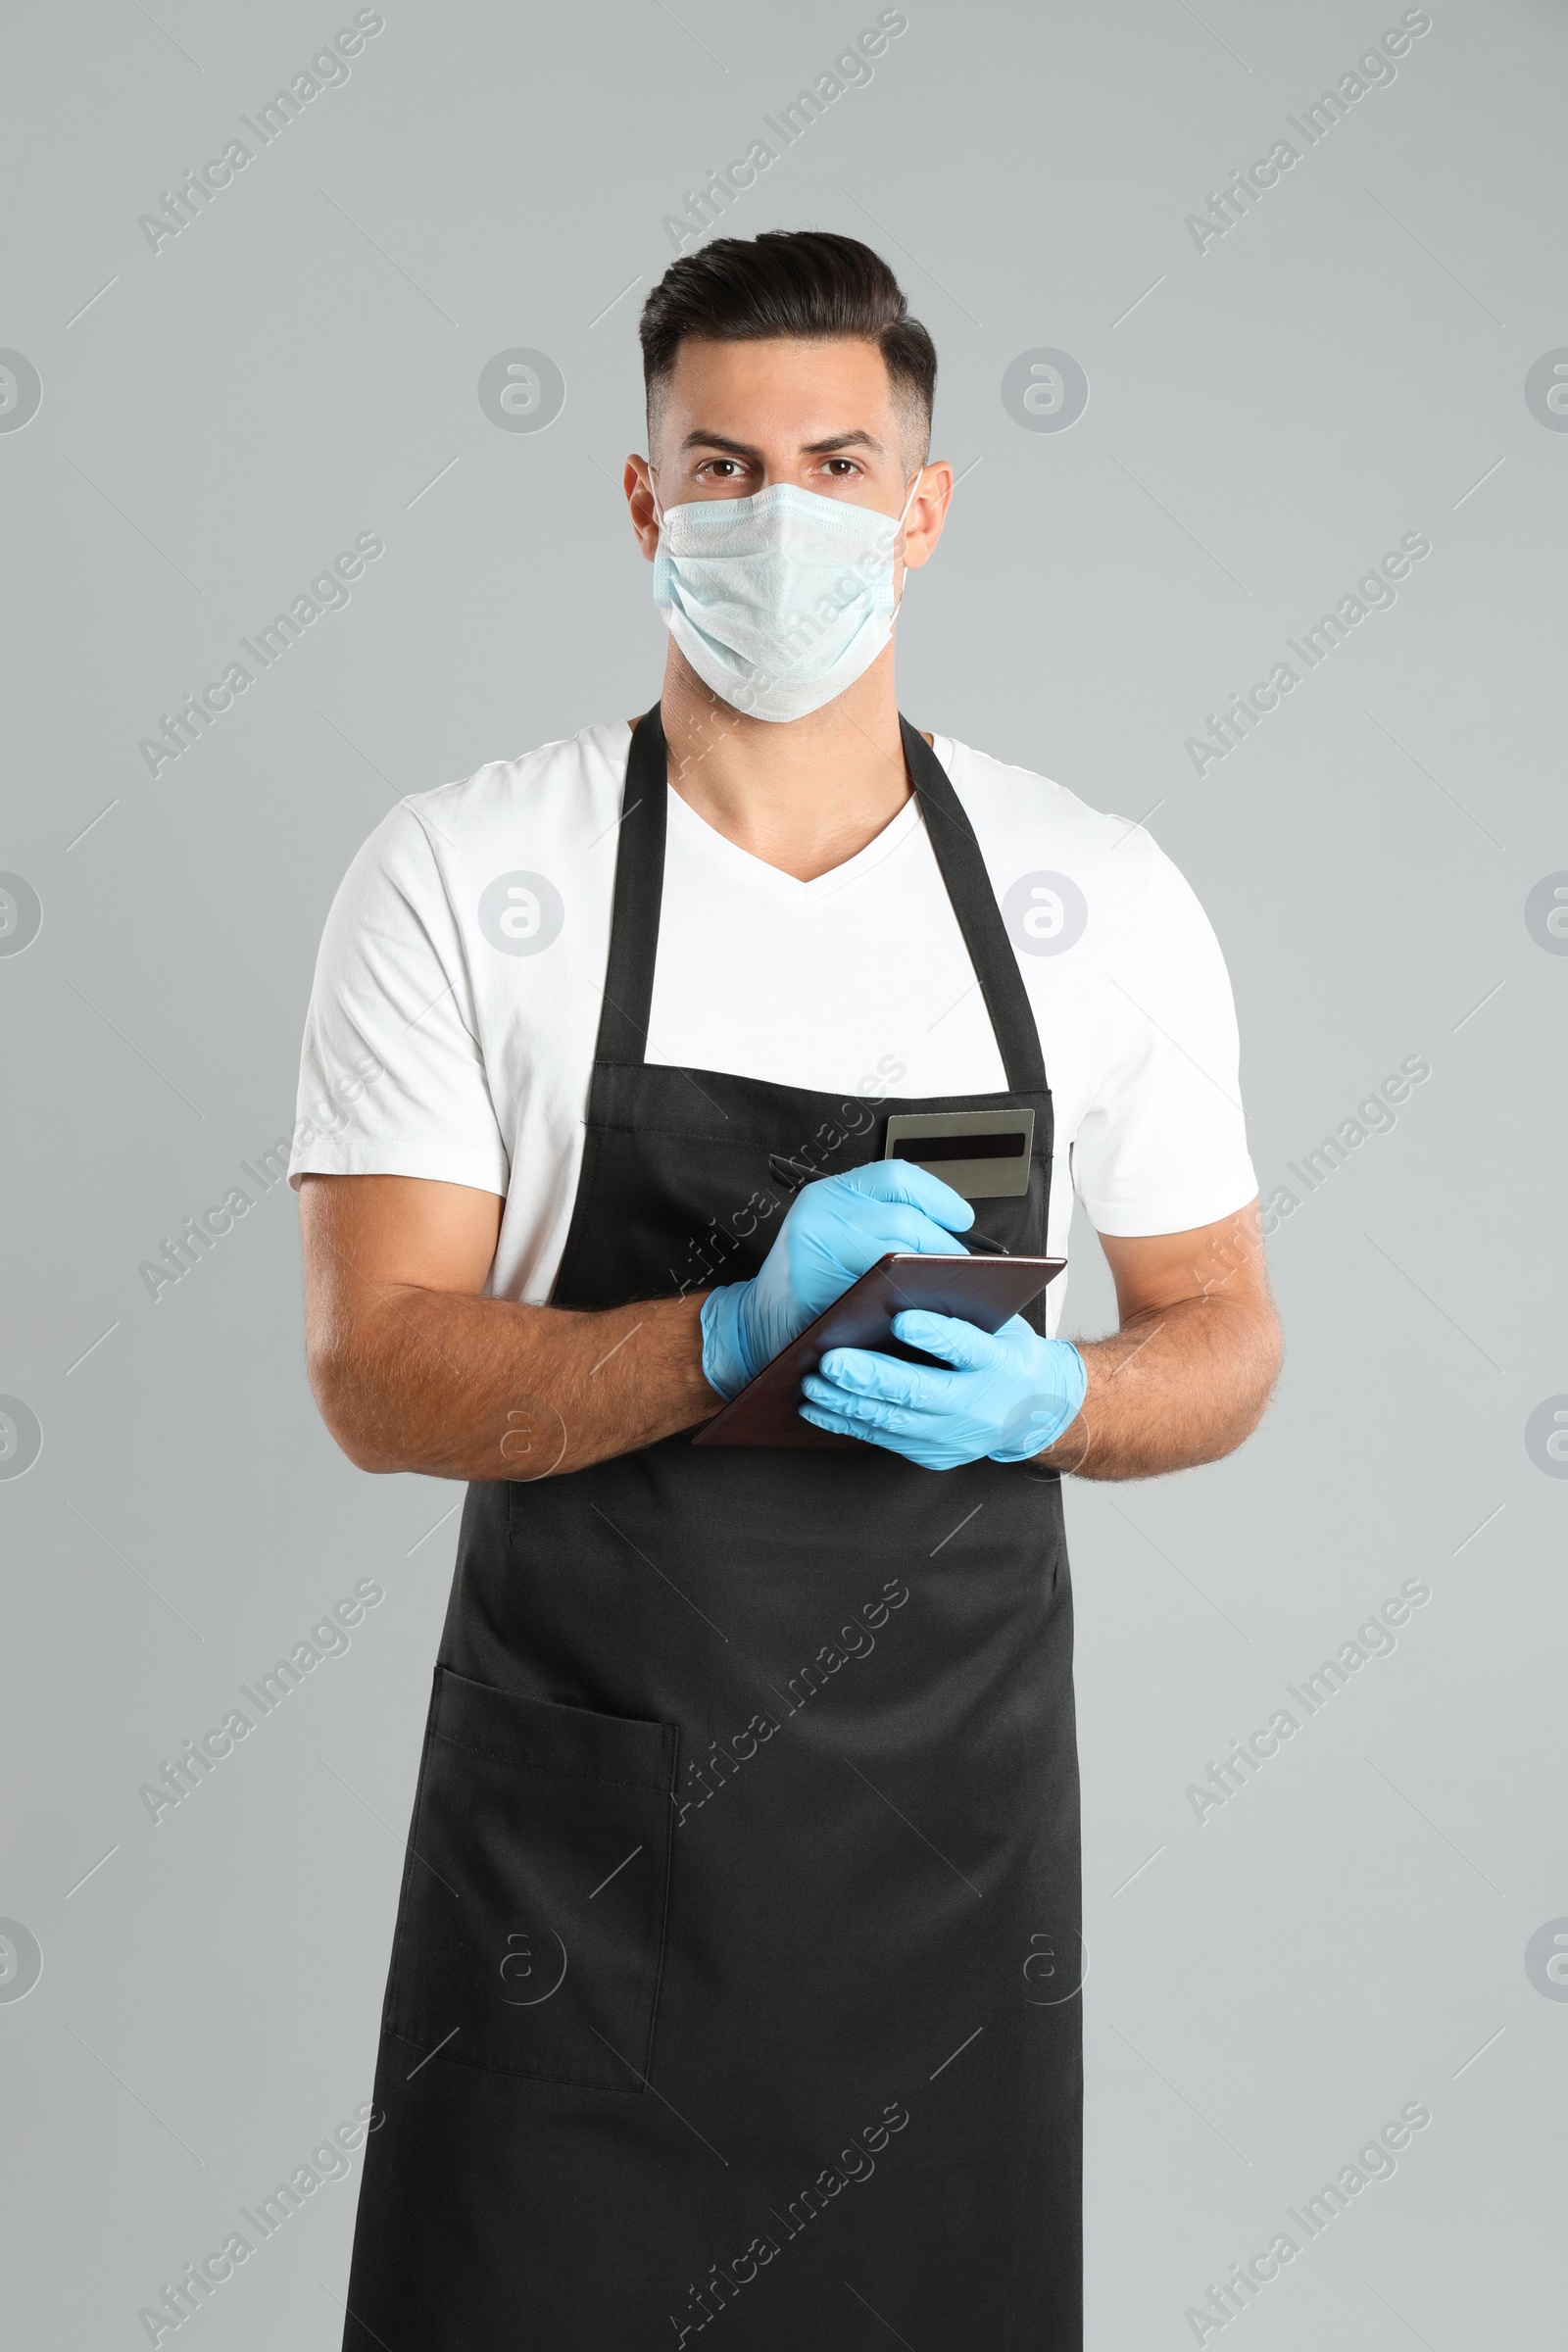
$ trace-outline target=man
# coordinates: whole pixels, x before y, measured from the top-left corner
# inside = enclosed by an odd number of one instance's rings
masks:
[[[357,2352],[684,2344],[716,2324],[736,2352],[882,2342],[1057,2352],[1081,2343],[1078,1797],[1059,1473],[1124,1479],[1215,1459],[1256,1425],[1279,1361],[1236,1082],[1235,1022],[1219,950],[1190,891],[1147,836],[1043,780],[900,722],[892,624],[908,576],[935,553],[954,481],[927,454],[936,355],[881,260],[854,240],[813,232],[716,242],[673,265],[643,312],[650,456],[626,462],[629,514],[670,634],[660,705],[398,806],[356,859],[327,922],[305,1042],[305,1096],[346,1078],[343,1125],[299,1155],[313,1385],[328,1427],[358,1466],[469,1481],[395,1937],[344,2342]],[[971,1226],[1013,1255],[1064,1245],[1076,1186],[1116,1278],[1120,1330],[1074,1348],[1035,1305],[992,1338],[959,1319],[909,1312],[893,1329],[918,1355],[837,1348],[804,1387],[800,1446],[694,1446],[692,1433],[884,1252],[960,1253]],[[946,1184],[942,1157],[888,1155],[888,1118],[995,1135],[1000,1112],[1020,1143],[1016,1177]]]

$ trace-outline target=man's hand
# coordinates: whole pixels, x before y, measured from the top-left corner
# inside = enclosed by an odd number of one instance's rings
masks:
[[[961,1246],[954,1239],[975,1221],[969,1202],[927,1170],[912,1162],[882,1160],[841,1175],[808,1182],[793,1202],[756,1278],[710,1293],[703,1308],[703,1367],[710,1384],[728,1400],[768,1362],[887,1252],[949,1254]]]
[[[895,1335],[955,1366],[943,1373],[869,1350],[832,1349],[805,1384],[806,1417],[821,1427],[876,1444],[937,1470],[981,1458],[1040,1461],[1055,1469],[1106,1480],[1145,1476],[1209,1461],[1232,1451],[1257,1424],[1278,1372],[1282,1344],[1267,1286],[1256,1202],[1210,1226],[1163,1237],[1100,1237],[1117,1286],[1120,1329],[1112,1338],[1074,1347],[1041,1340],[1017,1317],[992,1339],[965,1323],[915,1310],[895,1318]]]
[[[899,1340],[944,1359],[952,1369],[938,1370],[866,1349],[834,1348],[824,1355],[818,1372],[805,1377],[803,1417],[822,1429],[883,1446],[927,1469],[942,1470],[986,1458],[1009,1463],[1030,1459],[1049,1446],[1075,1418],[1084,1399],[1088,1374],[1078,1350],[1068,1343],[1040,1337],[1017,1315],[991,1336],[966,1321],[919,1308],[896,1315],[892,1329]]]

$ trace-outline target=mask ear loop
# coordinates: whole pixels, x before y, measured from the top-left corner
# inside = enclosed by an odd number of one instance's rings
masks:
[[[903,529],[924,472],[927,468],[927,463],[922,463],[912,479],[910,488],[896,527],[895,540]],[[905,582],[901,584],[899,598],[890,620],[890,631],[897,619],[903,602],[908,567],[906,561],[905,571]]]
[[[648,471],[650,494],[653,500],[656,519],[662,537],[665,526],[664,516],[662,510],[654,480],[655,470],[650,461],[648,465]]]

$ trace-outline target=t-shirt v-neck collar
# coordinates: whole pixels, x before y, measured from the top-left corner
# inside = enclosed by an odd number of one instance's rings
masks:
[[[918,797],[914,792],[873,840],[847,860],[808,881],[802,881],[745,851],[702,817],[670,784],[666,787],[668,826],[701,853],[726,867],[749,891],[764,893],[780,903],[803,912],[858,881],[900,849],[911,833],[923,826]]]

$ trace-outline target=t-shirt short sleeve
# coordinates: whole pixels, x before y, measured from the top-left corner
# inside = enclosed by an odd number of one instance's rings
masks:
[[[334,899],[321,940],[304,1035],[295,1133],[289,1174],[296,1189],[302,1174],[389,1174],[456,1183],[506,1197],[511,1163],[487,1081],[463,940],[428,835],[418,815],[403,803],[388,815],[357,855]]]
[[[1239,1039],[1232,993],[1219,944],[1200,904],[1179,869],[1144,835],[1142,902],[1108,981],[1103,1054],[1079,1118],[1072,1159],[1073,1185],[1098,1232],[1128,1237],[1177,1232],[1216,1222],[1248,1204],[1257,1195],[1239,1085]]]

